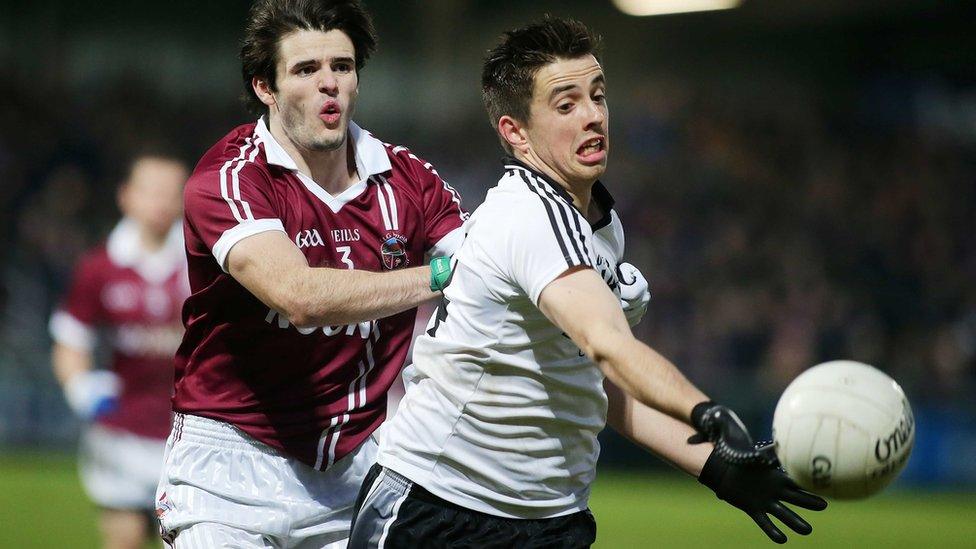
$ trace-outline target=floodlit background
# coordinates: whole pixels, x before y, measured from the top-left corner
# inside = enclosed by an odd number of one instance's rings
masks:
[[[847,358],[874,364],[901,382],[914,406],[918,427],[915,451],[902,478],[887,494],[866,503],[837,505],[811,520],[816,528],[809,545],[910,547],[926,542],[961,547],[976,537],[976,398],[976,4],[949,0],[837,0],[651,1],[651,11],[732,7],[728,10],[636,17],[636,1],[367,0],[381,36],[379,49],[362,74],[357,121],[385,141],[405,145],[434,164],[473,210],[496,179],[502,154],[479,103],[480,58],[502,31],[549,13],[580,18],[604,35],[612,134],[611,162],[606,178],[627,230],[627,254],[649,279],[654,299],[638,335],[677,363],[705,392],[741,411],[754,434],[767,435],[777,395],[803,369],[828,359]],[[62,2],[0,2],[0,496],[0,546],[85,547],[96,544],[93,513],[74,476],[73,455],[78,428],[51,373],[46,322],[80,253],[104,237],[117,218],[113,191],[126,156],[141,145],[164,143],[192,162],[233,126],[252,121],[241,106],[238,43],[249,2]],[[594,504],[602,547],[762,545],[761,533],[690,479],[682,479],[608,432]]]

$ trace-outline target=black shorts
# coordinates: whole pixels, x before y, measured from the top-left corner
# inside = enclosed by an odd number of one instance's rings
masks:
[[[375,465],[365,479],[357,500],[348,549],[362,549],[383,547],[387,549],[414,548],[489,549],[532,548],[573,549],[590,547],[596,536],[596,523],[590,510],[553,518],[534,520],[504,518],[464,508],[438,497],[394,471]]]

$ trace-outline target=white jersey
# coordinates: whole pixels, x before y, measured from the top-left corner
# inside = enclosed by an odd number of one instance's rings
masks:
[[[502,178],[466,224],[466,240],[455,256],[453,274],[442,303],[424,334],[415,342],[414,365],[405,372],[406,396],[383,432],[378,463],[405,476],[441,498],[470,509],[503,517],[539,519],[585,510],[599,452],[597,435],[605,427],[607,407],[602,371],[536,307],[543,288],[574,266],[594,266],[617,294],[616,267],[623,253],[623,233],[606,189],[597,182],[592,197],[608,215],[591,227],[561,186],[511,159]]]

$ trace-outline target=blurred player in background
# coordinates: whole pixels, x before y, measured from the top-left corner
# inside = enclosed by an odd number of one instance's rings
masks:
[[[597,40],[583,24],[557,18],[509,32],[487,58],[483,71],[483,93],[490,120],[508,154],[500,180],[468,222],[466,240],[455,256],[451,278],[427,334],[417,340],[405,397],[385,429],[377,463],[363,485],[349,547],[587,547],[596,540],[596,527],[587,503],[599,453],[598,434],[608,423],[628,438],[695,476],[723,499],[745,511],[776,542],[786,542],[786,536],[771,522],[768,513],[803,535],[812,528],[780,500],[811,509],[824,509],[826,502],[797,488],[766,453],[755,449],[749,433],[730,409],[710,401],[666,359],[634,338],[619,304],[623,232],[608,190],[597,180],[605,172],[610,141],[605,78],[597,56]],[[619,238],[609,246],[600,243],[595,234],[608,225]]]
[[[428,164],[403,147],[383,143],[352,122],[363,65],[376,46],[372,21],[358,1],[260,0],[252,6],[241,53],[246,100],[260,119],[232,130],[204,155],[187,184],[185,195],[185,234],[191,292],[183,312],[187,332],[177,354],[174,405],[176,414],[157,497],[157,509],[163,536],[177,547],[345,547],[356,493],[377,452],[374,430],[385,420],[388,390],[405,361],[418,305],[438,296],[449,267],[443,256],[427,267],[424,258],[451,255],[463,239],[464,213],[457,195]]]
[[[183,332],[179,311],[189,291],[181,225],[182,189],[189,172],[183,162],[173,157],[149,154],[136,157],[118,191],[118,205],[124,216],[110,234],[105,244],[86,254],[78,263],[69,292],[49,324],[54,341],[53,368],[72,410],[89,425],[82,436],[80,466],[81,480],[90,498],[101,508],[100,525],[106,548],[140,548],[153,533],[152,511],[155,487],[159,478],[165,441],[171,426],[172,359]],[[96,367],[96,344],[102,334],[113,355],[108,368]]]

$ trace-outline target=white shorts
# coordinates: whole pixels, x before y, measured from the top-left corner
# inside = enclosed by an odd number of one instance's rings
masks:
[[[139,511],[148,511],[154,508],[154,495],[161,469],[165,445],[164,440],[142,437],[128,432],[93,424],[87,428],[81,439],[79,462],[79,470],[81,481],[90,499],[98,505],[106,508]]]
[[[361,483],[376,458],[378,444],[372,437],[326,471],[318,471],[296,459],[285,456],[227,423],[191,415],[176,414],[172,433],[167,443],[166,458],[156,497],[156,510],[163,539],[178,549],[227,547],[242,548],[268,547],[311,548],[345,548],[348,539],[353,508]]]

